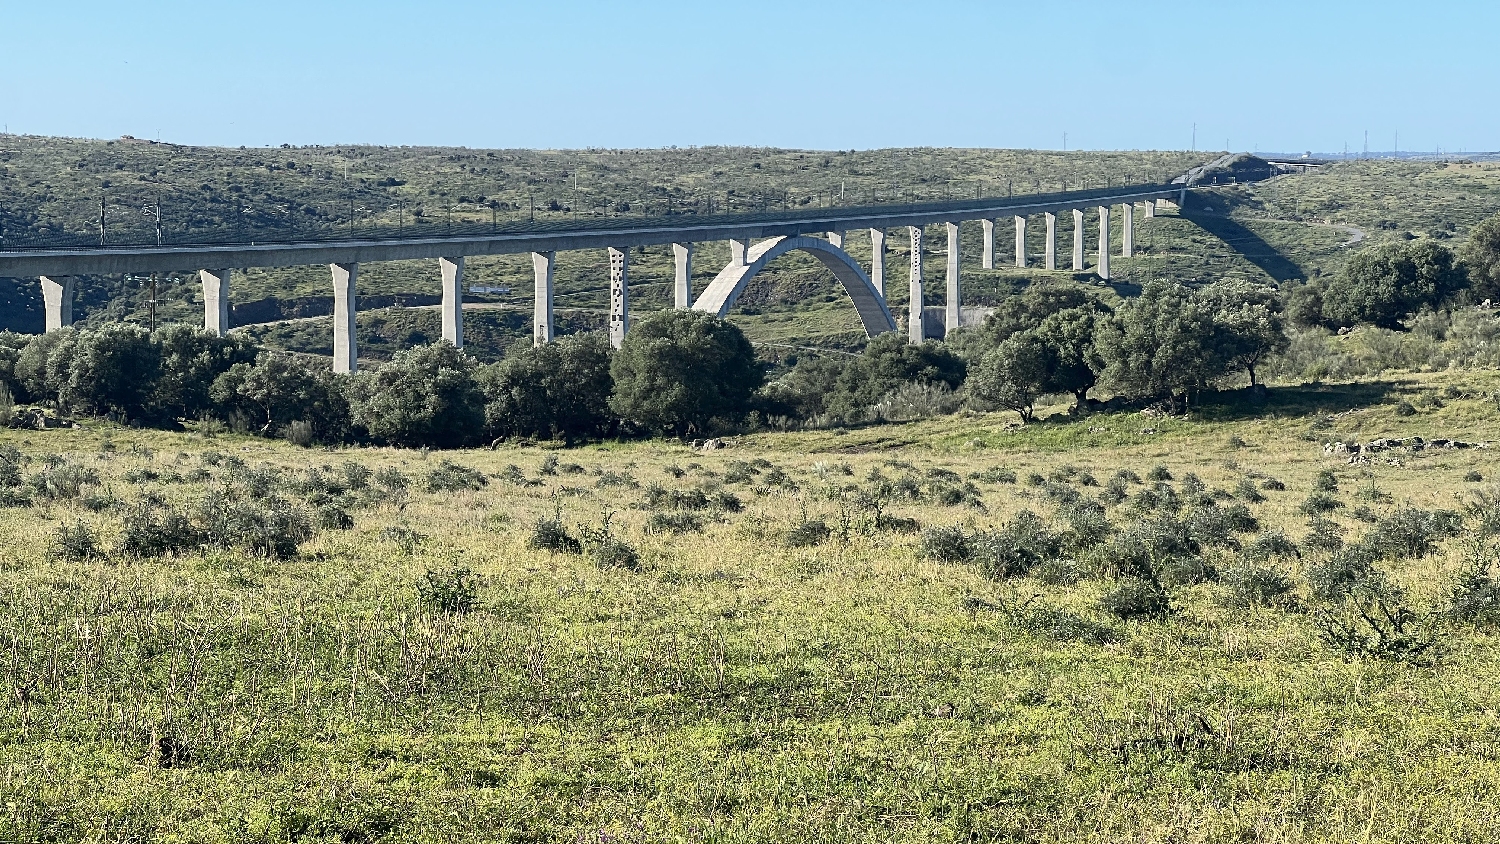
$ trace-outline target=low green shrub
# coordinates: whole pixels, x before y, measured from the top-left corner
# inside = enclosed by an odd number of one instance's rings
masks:
[[[1327,492],[1313,492],[1299,506],[1299,512],[1308,515],[1315,515],[1329,512],[1342,508],[1344,504]]]
[[[1276,568],[1248,563],[1244,563],[1227,569],[1221,574],[1219,582],[1224,588],[1224,603],[1236,607],[1259,607],[1282,606],[1290,603],[1295,584],[1291,578]]]
[[[655,533],[683,534],[693,532],[702,532],[704,524],[702,516],[692,511],[654,512],[647,521],[647,531]]]
[[[466,566],[442,570],[428,569],[416,586],[420,602],[437,612],[451,615],[464,615],[476,609],[479,604],[479,578]]]
[[[827,540],[831,535],[832,531],[825,522],[819,519],[808,520],[804,519],[787,531],[783,538],[783,545],[792,548],[816,546]]]
[[[973,552],[968,536],[962,528],[955,526],[937,526],[924,529],[919,544],[919,551],[922,557],[929,560],[948,563],[965,562],[972,558]]]
[[[67,562],[79,563],[101,558],[105,556],[98,541],[97,533],[85,521],[79,520],[70,525],[65,522],[59,525],[54,536],[51,548],[51,554],[54,558]]]
[[[1172,613],[1170,597],[1160,584],[1151,580],[1134,579],[1123,582],[1103,596],[1099,603],[1102,610],[1122,620],[1163,618]]]
[[[434,468],[428,472],[426,479],[426,488],[428,492],[476,491],[487,485],[488,481],[482,472],[444,459]]]

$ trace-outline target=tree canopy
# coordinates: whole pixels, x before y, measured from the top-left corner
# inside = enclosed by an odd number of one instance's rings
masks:
[[[870,409],[891,392],[907,384],[943,385],[955,390],[963,383],[967,369],[965,361],[942,343],[931,341],[911,345],[905,336],[897,332],[888,332],[871,339],[860,356],[851,360],[839,373],[834,384],[834,392],[827,399],[827,412],[837,418],[848,421],[860,421],[866,418]]]
[[[1120,392],[1140,397],[1184,398],[1206,386],[1222,370],[1215,348],[1215,325],[1205,306],[1183,285],[1159,280],[1146,283],[1140,296],[1125,303],[1116,311],[1115,318],[1102,325],[1097,337],[1099,350],[1106,363],[1104,378]]]
[[[594,331],[564,336],[554,342],[526,349],[499,363],[481,369],[478,377],[486,398],[486,428],[490,435],[529,435],[570,439],[604,433],[612,423],[608,401],[614,384],[610,373],[611,349],[606,334]]]
[[[352,420],[377,440],[404,446],[458,447],[476,440],[482,432],[484,423],[484,398],[474,377],[476,362],[470,356],[445,341],[400,351],[379,370],[361,372],[355,375],[349,390]]]
[[[713,315],[691,310],[664,310],[634,322],[609,367],[615,386],[608,405],[623,419],[648,429],[669,431],[679,436],[709,429],[715,419],[733,420],[748,412],[753,393],[762,385],[763,375],[750,342],[737,327]]]
[[[1332,280],[1323,296],[1323,312],[1326,319],[1338,326],[1350,326],[1363,322],[1390,329],[1401,330],[1401,320],[1425,306],[1434,307],[1465,286],[1467,277],[1450,250],[1430,239],[1408,243],[1394,244],[1363,251],[1351,257],[1341,273]]]
[[[1500,300],[1500,214],[1483,221],[1472,230],[1469,238],[1461,252],[1463,260],[1467,267],[1475,298],[1479,300]]]

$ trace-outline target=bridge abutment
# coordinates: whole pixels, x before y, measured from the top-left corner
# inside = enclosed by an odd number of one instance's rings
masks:
[[[330,264],[334,288],[333,349],[333,372],[338,373],[354,373],[358,371],[356,329],[357,289],[358,263]]]
[[[960,238],[960,223],[950,222],[946,224],[947,236],[947,244],[945,334],[960,327],[961,311],[961,291],[960,268],[961,251]]]
[[[674,256],[674,309],[686,309],[691,307],[692,303],[691,270],[694,247],[692,243],[673,243],[672,248]]]
[[[204,330],[219,336],[224,336],[229,328],[230,284],[232,271],[228,269],[199,270],[205,309]]]
[[[628,251],[609,246],[610,295],[609,333],[611,345],[617,349],[621,347],[629,326],[628,291]],[[744,263],[744,251],[740,251],[740,265]]]
[[[924,340],[924,306],[922,257],[923,229],[919,226],[909,226],[910,246],[908,322],[908,337],[911,344],[921,344]]]
[[[73,307],[75,280],[73,276],[41,276],[40,281],[45,310],[45,331],[49,333],[73,325]]]
[[[464,257],[448,258],[439,258],[442,284],[441,319],[442,338],[457,348],[463,348],[463,315],[462,311],[464,270],[465,262]]]
[[[553,307],[553,287],[555,252],[531,252],[534,274],[534,347],[552,342],[554,338]]]

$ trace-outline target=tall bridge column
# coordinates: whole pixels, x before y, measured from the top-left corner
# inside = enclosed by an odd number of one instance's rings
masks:
[[[358,263],[336,264],[330,264],[334,286],[333,353],[333,372],[338,373],[353,373],[357,371],[356,308],[356,298]]]
[[[552,342],[554,338],[553,305],[553,287],[555,252],[532,252],[534,274],[534,347]]]
[[[994,255],[995,251],[994,236],[994,220],[988,219],[982,219],[983,243],[981,265],[984,270],[994,270]]]
[[[231,270],[227,269],[199,270],[203,294],[205,313],[204,330],[222,337],[228,332]]]
[[[827,232],[827,238],[831,244],[841,249],[844,247],[845,232],[841,229]]]
[[[960,259],[961,255],[960,236],[960,223],[950,222],[946,224],[947,230],[947,258],[945,336],[960,327],[961,316]]]
[[[908,323],[908,337],[910,343],[919,344],[924,341],[924,310],[922,254],[923,230],[921,226],[909,226],[911,248],[910,255]]]
[[[1026,239],[1026,224],[1027,220],[1025,216],[1017,215],[1015,219],[1015,265],[1019,268],[1027,268]]]
[[[1073,272],[1081,272],[1085,270],[1084,255],[1085,250],[1084,227],[1084,213],[1082,209],[1074,208],[1072,212],[1074,222],[1072,268]]]
[[[1144,218],[1151,219],[1155,217],[1157,199],[1150,199],[1145,202],[1144,209]]]
[[[72,325],[73,320],[72,309],[73,304],[75,279],[70,276],[41,276],[40,281],[45,308],[45,331],[49,333]]]
[[[1133,221],[1134,203],[1123,203],[1122,208],[1122,257],[1128,258],[1133,256]]]
[[[611,247],[608,250],[609,259],[611,299],[610,303],[609,330],[611,345],[618,350],[621,346],[629,327],[628,294],[628,251]],[[743,264],[743,251],[739,260]]]
[[[1055,213],[1047,212],[1043,215],[1045,219],[1046,233],[1044,259],[1044,268],[1049,271],[1057,269],[1056,264],[1056,223],[1057,217]]]
[[[885,291],[886,230],[882,228],[871,228],[870,230],[872,256],[870,277],[873,285],[879,295],[884,299]]]
[[[1111,279],[1110,270],[1110,207],[1106,205],[1098,206],[1099,224],[1098,259],[1097,273],[1101,279],[1107,280]]]
[[[462,301],[463,295],[464,257],[439,259],[442,282],[441,323],[442,338],[457,348],[463,347]]]
[[[674,254],[675,270],[674,293],[674,308],[679,309],[691,308],[692,303],[691,268],[693,249],[693,243],[672,243],[672,249]]]

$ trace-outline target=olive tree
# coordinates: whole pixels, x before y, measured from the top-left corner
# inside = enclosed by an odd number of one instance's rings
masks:
[[[1466,285],[1466,275],[1450,250],[1438,243],[1425,240],[1368,249],[1355,255],[1348,262],[1341,273],[1332,280],[1323,296],[1324,317],[1331,323],[1341,326],[1369,323],[1384,328],[1401,330],[1401,320],[1425,306],[1436,306]]]
[[[681,436],[709,429],[716,420],[735,423],[747,414],[754,392],[760,387],[764,377],[750,342],[737,327],[713,315],[691,310],[664,310],[634,322],[610,366],[615,387],[608,406],[623,419],[647,429],[666,431]]]

